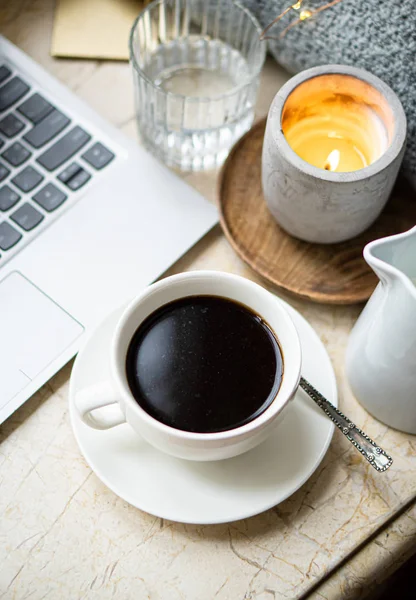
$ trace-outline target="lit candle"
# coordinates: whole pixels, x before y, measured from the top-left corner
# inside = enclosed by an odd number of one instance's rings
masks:
[[[308,80],[296,88],[286,101],[282,116],[282,126],[283,132],[290,146],[302,159],[317,167],[331,171],[348,172],[364,168],[379,158],[389,145],[388,132],[381,118],[369,103],[369,97],[372,93],[372,88],[354,77],[334,74],[317,77]]]
[[[377,218],[388,199],[403,157],[406,137],[406,119],[402,105],[393,91],[378,78],[363,70],[348,66],[328,65],[307,70],[290,79],[277,93],[269,111],[263,148],[262,171],[263,192],[270,211],[280,225],[295,237],[311,242],[332,243],[346,240],[361,233]]]

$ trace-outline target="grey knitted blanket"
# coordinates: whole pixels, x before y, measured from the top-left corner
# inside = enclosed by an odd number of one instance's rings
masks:
[[[408,135],[407,148],[403,164],[403,171],[416,189],[416,0],[343,0],[338,4],[300,23],[288,31],[284,37],[269,41],[269,48],[275,59],[289,71],[295,73],[313,66],[331,63],[352,65],[363,68],[381,78],[397,93],[403,105],[408,120]],[[253,12],[265,28],[285,9],[297,0],[241,0],[243,4]],[[296,19],[296,11],[292,11],[267,33],[278,38],[280,32],[289,24]],[[302,8],[315,9],[326,4],[327,0],[304,0]]]

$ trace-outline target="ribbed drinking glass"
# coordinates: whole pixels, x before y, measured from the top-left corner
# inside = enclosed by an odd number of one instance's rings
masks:
[[[234,0],[155,0],[139,15],[132,28],[130,39],[130,58],[133,71],[136,111],[139,131],[146,146],[167,164],[185,170],[202,170],[216,167],[223,162],[233,144],[252,124],[260,74],[266,51],[265,43],[260,40],[261,27],[251,13]]]

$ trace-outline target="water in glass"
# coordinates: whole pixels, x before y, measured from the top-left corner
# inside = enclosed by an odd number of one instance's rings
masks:
[[[169,165],[188,170],[196,170],[212,168],[222,163],[234,142],[249,128],[253,120],[259,73],[264,60],[265,50],[259,39],[259,28],[251,15],[231,0],[213,4],[189,0],[185,3],[175,2],[174,7],[161,0],[147,8],[148,15],[138,19],[132,31],[131,47],[139,130],[146,145]]]

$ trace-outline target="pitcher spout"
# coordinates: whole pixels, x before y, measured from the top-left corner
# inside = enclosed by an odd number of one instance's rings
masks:
[[[403,233],[379,239],[372,242],[367,245],[364,250],[364,257],[366,261],[384,284],[391,285],[396,282],[404,285],[416,300],[416,226],[411,229]]]

